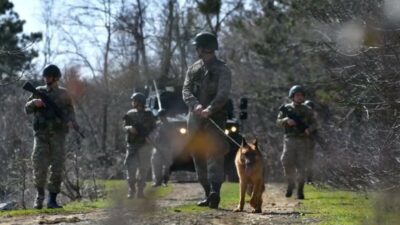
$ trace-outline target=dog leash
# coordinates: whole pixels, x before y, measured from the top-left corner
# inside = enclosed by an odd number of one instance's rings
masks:
[[[225,131],[213,120],[214,119],[208,118],[211,123],[221,132],[236,145],[240,148],[242,146],[231,137],[225,133]]]

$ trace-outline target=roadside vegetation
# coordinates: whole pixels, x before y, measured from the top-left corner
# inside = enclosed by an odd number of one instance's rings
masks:
[[[130,200],[126,199],[127,188],[126,185],[126,181],[122,180],[103,180],[99,182],[99,186],[100,192],[104,192],[103,197],[91,201],[86,199],[79,201],[75,201],[64,204],[62,209],[49,209],[43,208],[42,210],[30,209],[26,209],[6,211],[0,211],[0,218],[2,217],[35,215],[44,214],[69,214],[90,212],[99,209],[104,209],[112,207],[117,203],[119,204],[126,205],[132,204],[132,202],[136,202],[138,200]],[[145,190],[146,195],[151,199],[155,199],[164,197],[172,192],[172,186],[156,188],[151,188],[150,183],[148,183]]]

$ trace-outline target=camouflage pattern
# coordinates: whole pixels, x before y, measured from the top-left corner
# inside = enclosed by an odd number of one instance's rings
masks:
[[[310,181],[312,177],[313,173],[313,166],[315,154],[315,150],[316,142],[314,138],[310,138],[309,140],[309,144],[308,146],[309,148],[307,152],[307,157],[305,169],[306,174],[306,178]]]
[[[223,109],[229,98],[231,86],[231,71],[223,62],[215,58],[206,64],[201,60],[199,60],[189,67],[185,79],[182,92],[184,102],[189,106],[188,129],[191,140],[189,144],[190,148],[193,152],[194,161],[199,181],[202,185],[206,185],[210,183],[222,183],[224,179],[224,159],[223,155],[228,151],[229,147],[225,137],[221,133],[209,120],[200,117],[192,112],[195,106],[199,104],[208,109],[212,112],[210,118],[214,120],[221,128],[225,128],[226,116],[226,111]]]
[[[127,178],[129,186],[133,188],[135,187],[140,191],[144,190],[146,177],[150,164],[150,159],[152,148],[152,146],[148,143],[146,139],[155,126],[155,119],[153,115],[150,111],[140,111],[133,109],[127,112],[123,119],[124,121],[124,126],[132,126],[136,128],[139,134],[135,135],[128,131],[126,131],[126,136],[127,148],[126,155],[124,163],[126,167],[127,171]]]
[[[53,111],[49,110],[46,108],[36,108],[32,100],[39,98],[37,96],[31,95],[25,106],[26,113],[34,115],[33,125],[34,133],[34,143],[32,156],[34,183],[36,188],[44,188],[46,185],[47,177],[47,172],[50,166],[49,182],[47,185],[49,192],[54,193],[59,193],[62,180],[62,172],[64,168],[65,154],[65,140],[68,130],[68,126],[61,119],[57,118]],[[49,96],[66,115],[73,119],[75,118],[73,105],[70,97],[65,89],[57,86],[49,89],[47,86],[41,86],[36,89],[43,92]]]
[[[156,124],[158,125],[154,132],[154,137],[151,138],[152,142],[153,142],[155,147],[152,154],[151,161],[153,176],[153,182],[156,184],[167,183],[169,176],[169,171],[173,161],[173,155],[172,148],[170,140],[171,140],[170,133],[173,128],[169,122],[160,122]]]
[[[313,173],[313,165],[315,153],[315,147],[317,142],[315,138],[317,137],[313,136],[309,141],[309,148],[307,152],[307,161],[305,171],[306,169],[306,177],[308,181],[311,181]],[[313,102],[309,100],[304,101],[304,105],[308,106],[313,112],[315,120],[316,118],[317,120],[317,114],[315,110],[314,109],[315,106]],[[314,135],[316,134],[318,127],[318,125],[315,125]],[[316,120],[316,124],[318,124],[317,122]]]
[[[299,183],[305,180],[306,173],[305,172],[306,166],[308,165],[310,145],[311,145],[311,137],[300,131],[296,126],[290,127],[287,124],[288,117],[281,112],[280,112],[277,120],[277,124],[285,129],[284,143],[283,152],[281,156],[281,160],[284,170],[285,175],[289,182],[293,182],[296,176],[296,171],[297,169]],[[284,106],[290,111],[294,112],[302,118],[304,123],[306,123],[309,127],[310,131],[314,131],[316,128],[316,124],[313,112],[310,108],[304,105],[295,105],[292,103]]]

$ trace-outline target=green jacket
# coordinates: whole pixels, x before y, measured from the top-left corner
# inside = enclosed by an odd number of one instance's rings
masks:
[[[35,99],[39,99],[39,96],[31,95],[25,105],[25,113],[34,115],[33,124],[33,128],[35,133],[42,132],[61,132],[66,133],[68,132],[68,128],[67,124],[57,117],[53,110],[47,107],[39,108],[35,107],[32,100]],[[67,89],[57,86],[53,88],[49,88],[46,86],[40,86],[35,89],[46,94],[63,112],[66,115],[73,120],[75,120],[75,115],[71,97],[66,90]]]
[[[133,134],[129,131],[126,131],[126,140],[128,144],[135,145],[140,145],[138,146],[145,144],[147,136],[149,135],[151,131],[155,128],[156,122],[155,118],[152,113],[151,111],[137,111],[136,109],[132,109],[127,112],[123,118],[124,123],[124,127],[127,126],[131,126],[135,127],[138,132],[137,136]]]
[[[226,119],[226,112],[224,107],[229,98],[231,87],[231,72],[225,63],[215,57],[215,58],[206,64],[202,60],[198,60],[188,68],[183,86],[182,93],[184,102],[186,103],[189,109],[189,121],[197,123],[205,123],[206,121],[193,114],[192,111],[197,104],[201,104],[204,108],[208,108],[212,113],[210,117],[220,124],[224,123]]]
[[[295,113],[302,118],[302,121],[306,124],[307,124],[311,132],[315,130],[316,130],[317,126],[313,111],[309,107],[302,104],[300,105],[295,105],[292,103],[290,104],[286,104],[285,106],[288,110],[293,112]],[[280,111],[278,115],[277,121],[277,125],[284,128],[286,137],[287,136],[305,136],[306,134],[299,129],[298,130],[297,126],[291,126],[293,127],[288,126],[287,121],[289,119],[287,115]]]

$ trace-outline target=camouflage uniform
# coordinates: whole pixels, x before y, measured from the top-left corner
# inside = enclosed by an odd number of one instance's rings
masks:
[[[305,169],[307,182],[312,182],[313,169],[313,165],[315,153],[315,149],[316,143],[315,137],[311,137],[309,141],[309,148],[307,152],[307,161]],[[317,118],[317,114],[314,110],[313,108],[306,104],[304,104],[308,107],[313,111],[314,116],[315,120]],[[318,128],[317,121],[315,127],[314,125],[315,131],[314,129],[314,134],[316,134]]]
[[[288,189],[293,188],[296,175],[296,169],[298,175],[297,180],[301,189],[304,184],[306,174],[305,171],[306,166],[308,163],[309,151],[311,143],[311,137],[307,135],[303,132],[299,130],[296,126],[289,127],[287,124],[288,117],[284,113],[280,112],[277,120],[277,124],[285,129],[284,142],[283,152],[281,157],[281,161],[283,166],[285,175],[288,181],[289,186]],[[300,116],[303,122],[309,126],[310,131],[315,130],[315,119],[312,110],[308,107],[304,105],[295,105],[293,103],[285,105],[288,110],[293,112]]]
[[[171,127],[169,122],[162,122],[160,121],[157,125],[155,132],[154,138],[151,138],[154,143],[155,147],[152,154],[151,161],[153,176],[153,180],[155,185],[159,185],[162,183],[167,184],[169,177],[169,171],[173,161],[173,155],[171,147],[170,138],[170,133],[173,128]]]
[[[27,114],[34,114],[33,126],[34,132],[34,143],[32,156],[34,183],[36,188],[43,188],[46,186],[47,176],[47,171],[50,167],[49,182],[47,186],[50,193],[59,193],[62,180],[62,172],[64,168],[65,154],[65,150],[64,148],[66,135],[68,131],[68,125],[55,115],[54,111],[50,110],[46,107],[42,108],[36,108],[31,100],[38,99],[38,96],[31,95],[25,106],[25,110]],[[38,90],[46,94],[68,117],[74,120],[74,109],[72,104],[72,100],[65,89],[57,86],[51,89],[46,86],[42,86],[35,88]]]
[[[215,57],[211,61],[206,64],[201,60],[199,60],[189,67],[186,76],[183,87],[183,99],[189,108],[188,128],[191,139],[189,147],[193,153],[193,157],[199,182],[205,190],[207,196],[214,191],[219,193],[220,186],[224,180],[224,154],[228,152],[229,147],[225,136],[208,120],[194,114],[193,110],[196,105],[200,104],[204,107],[207,107],[211,112],[210,118],[216,122],[220,128],[224,128],[227,116],[224,107],[228,100],[231,86],[231,71],[224,63]]]
[[[144,190],[147,173],[150,165],[150,159],[152,147],[147,142],[146,138],[155,126],[155,119],[153,115],[150,111],[137,111],[136,109],[132,109],[127,112],[123,119],[124,121],[124,126],[132,126],[136,128],[138,132],[137,136],[133,134],[128,130],[126,134],[127,148],[126,155],[124,163],[126,167],[127,171],[127,179],[131,194],[135,193],[137,189],[138,196],[142,195]]]

